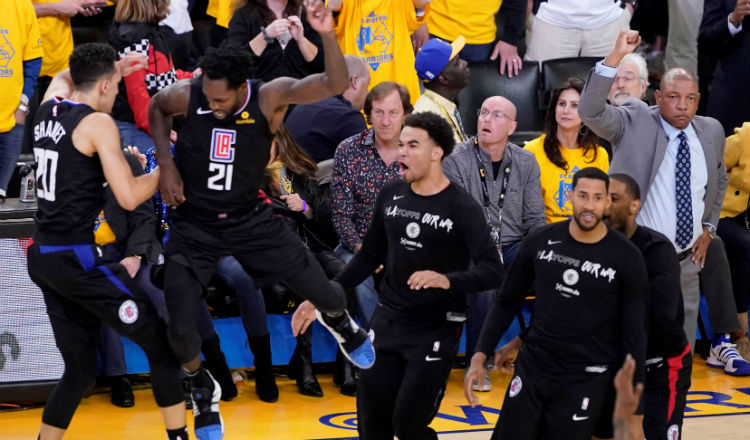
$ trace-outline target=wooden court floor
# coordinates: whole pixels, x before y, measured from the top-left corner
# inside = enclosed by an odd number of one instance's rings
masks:
[[[298,395],[294,382],[282,377],[277,378],[280,390],[279,402],[270,404],[259,401],[254,392],[254,383],[250,379],[241,384],[239,397],[231,402],[222,402],[221,407],[226,426],[225,439],[337,439],[356,438],[355,398],[340,395],[329,375],[318,375],[326,396],[320,399]],[[693,374],[693,383],[688,399],[683,439],[750,440],[750,378],[733,378],[718,370],[707,368],[703,360],[696,356]],[[66,439],[101,440],[161,439],[165,437],[158,411],[148,388],[135,391],[136,403],[134,408],[122,409],[109,404],[109,394],[95,394],[82,402],[71,425]],[[496,421],[510,376],[492,372],[493,391],[480,394],[481,407],[472,408],[467,405],[462,392],[463,370],[454,370],[451,375],[447,394],[432,425],[440,434],[441,440],[466,439],[488,439]],[[42,409],[36,409],[0,412],[0,440],[35,439]],[[189,414],[188,421],[190,427],[193,418]]]

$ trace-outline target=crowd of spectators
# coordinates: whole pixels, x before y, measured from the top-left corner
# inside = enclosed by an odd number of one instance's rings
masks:
[[[660,0],[669,13],[669,23],[648,23],[650,34],[667,35],[665,67],[652,69],[653,53],[637,54],[641,40],[630,24],[639,11],[635,0],[504,0],[327,0],[337,17],[336,33],[347,63],[350,86],[340,95],[291,109],[274,142],[266,192],[317,258],[335,262],[325,266],[330,277],[360,249],[378,193],[385,183],[398,178],[399,135],[405,118],[412,112],[432,111],[450,122],[458,147],[444,162],[445,174],[484,207],[492,235],[508,269],[524,237],[543,224],[569,219],[572,213],[568,197],[574,172],[588,166],[630,175],[638,182],[644,203],[638,220],[670,238],[680,259],[685,307],[685,332],[694,348],[700,281],[708,299],[713,332],[709,365],[724,368],[728,374],[750,374],[748,364],[727,351],[736,345],[746,361],[750,355],[747,328],[750,281],[747,270],[750,242],[748,212],[750,140],[750,37],[748,0]],[[299,78],[324,70],[321,38],[307,24],[301,0],[209,0],[119,0],[114,4],[83,0],[11,0],[11,8],[0,16],[0,29],[5,37],[0,72],[0,204],[4,201],[22,144],[31,138],[29,121],[52,76],[65,69],[74,44],[71,16],[108,24],[108,41],[121,56],[134,51],[146,57],[147,67],[123,79],[113,113],[124,144],[146,152],[153,147],[148,124],[149,97],[179,80],[199,75],[200,41],[234,45],[254,56],[257,77],[265,82],[284,75]],[[458,110],[459,92],[472,86],[470,64],[495,59],[499,75],[516,76],[526,60],[542,62],[550,59],[591,56],[603,59],[588,77],[570,77],[553,89],[539,136],[520,146],[507,140],[516,128],[516,107],[498,90],[477,108],[477,133],[466,133]],[[267,326],[257,312],[263,305],[259,288],[232,261],[223,261],[217,271],[240,297],[242,317],[256,362],[258,394],[263,401],[275,401],[279,394],[273,379]],[[302,394],[323,396],[312,371],[310,332],[300,336],[290,366]],[[366,328],[378,303],[379,273],[374,273],[350,295],[357,319]],[[470,356],[493,294],[470,295],[466,353]],[[356,387],[353,366],[339,357],[337,382],[343,393],[352,395]],[[676,185],[684,185],[692,196],[684,226],[675,231],[684,214],[670,201]],[[675,161],[688,160],[694,171],[685,183],[674,177]],[[213,18],[209,28],[190,21],[206,13]],[[685,143],[693,154],[684,160],[676,151]],[[134,274],[159,258],[140,259]],[[655,107],[643,102],[654,88]],[[121,250],[114,258],[124,261],[132,252]],[[475,389],[491,389],[488,378]],[[648,46],[658,51],[658,38]],[[216,334],[209,327],[206,340]]]

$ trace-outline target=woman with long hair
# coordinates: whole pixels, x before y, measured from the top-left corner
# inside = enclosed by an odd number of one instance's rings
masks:
[[[301,0],[240,0],[229,24],[227,41],[248,46],[251,52],[257,59],[257,78],[267,81],[283,76],[301,78],[310,74],[323,71],[322,42],[319,35],[308,25]]]
[[[578,102],[585,83],[580,78],[572,77],[561,82],[553,91],[545,119],[544,134],[530,141],[525,147],[534,154],[540,166],[542,191],[545,203],[545,212],[547,224],[568,219],[572,214],[572,207],[568,200],[568,193],[571,188],[573,175],[580,169],[593,166],[607,172],[609,167],[609,158],[605,149],[598,144],[599,138],[584,125],[578,113]]]
[[[144,153],[155,144],[150,136],[148,113],[151,95],[181,79],[193,77],[193,72],[187,72],[174,68],[171,53],[158,25],[169,13],[169,0],[118,0],[115,11],[114,20],[109,31],[109,41],[116,49],[120,58],[131,52],[139,53],[147,59],[147,66],[123,78],[119,85],[119,91],[112,112],[120,133],[123,145],[137,146],[140,151]]]

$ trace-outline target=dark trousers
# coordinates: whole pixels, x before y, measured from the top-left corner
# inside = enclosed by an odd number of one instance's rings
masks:
[[[590,440],[606,400],[614,372],[609,370],[601,373],[586,372],[562,374],[552,377],[541,373],[522,350],[516,363],[514,376],[507,390],[500,415],[492,436],[492,440],[532,440],[543,439]]]
[[[690,348],[687,344],[682,353],[646,366],[644,397],[644,417],[643,426],[646,439],[682,438],[681,432],[687,393],[691,383],[692,355]],[[676,431],[679,436],[673,436]]]
[[[390,320],[382,316],[382,309],[377,307],[370,325],[376,336],[374,342],[376,361],[372,368],[361,371],[358,384],[357,397],[358,432],[361,440],[392,440],[394,435],[401,439],[417,440],[422,439],[438,439],[435,431],[428,426],[437,413],[455,357],[461,330],[460,326],[444,324],[420,325],[416,323],[406,323]]]
[[[737,310],[732,300],[732,281],[730,273],[730,268],[724,244],[720,237],[712,239],[706,252],[705,264],[700,273],[701,285],[708,307],[710,323],[713,333],[728,333],[735,330],[739,330],[740,326],[737,316]],[[744,271],[748,270],[746,265]]]
[[[155,400],[161,408],[181,403],[184,399],[177,361],[169,347],[165,324],[148,298],[130,277],[122,265],[102,262],[95,245],[87,244],[60,246],[47,246],[36,243],[28,248],[28,268],[30,277],[42,290],[56,343],[65,364],[65,371],[46,403],[42,417],[43,423],[66,430],[85,391],[92,386],[96,378],[96,362],[99,333],[103,323],[132,340],[143,349],[149,361]]]
[[[745,225],[744,220],[746,213],[744,212],[737,216],[732,218],[724,218],[720,219],[718,227],[718,234],[724,242],[731,275],[732,287],[737,313],[747,313],[750,303],[750,232]]]

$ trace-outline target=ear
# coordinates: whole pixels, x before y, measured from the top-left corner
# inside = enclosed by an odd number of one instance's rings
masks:
[[[639,200],[633,200],[630,205],[630,214],[635,215],[638,213],[641,207],[641,201]]]
[[[441,159],[444,155],[444,151],[442,147],[436,146],[432,148],[431,155],[431,160],[436,161],[440,161]]]
[[[106,95],[112,85],[111,81],[109,79],[105,78],[106,79],[101,79],[98,84],[98,88],[100,92],[102,95]]]
[[[655,102],[658,104],[660,102],[661,94],[660,90],[658,89],[654,91],[654,96]]]
[[[510,128],[507,134],[508,136],[512,135],[515,131],[517,127],[517,121],[513,121],[510,125]]]

